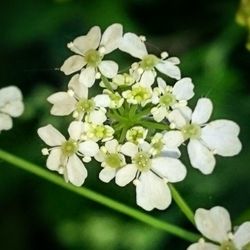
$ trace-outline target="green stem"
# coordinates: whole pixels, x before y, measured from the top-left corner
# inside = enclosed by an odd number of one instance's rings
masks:
[[[169,184],[168,185],[170,188],[173,198],[178,206],[179,206],[180,210],[184,213],[191,223],[195,225],[194,216],[193,212],[189,206],[181,196],[177,190],[175,189],[173,185]]]
[[[106,88],[112,92],[113,94],[114,92],[114,90],[113,90],[111,85],[109,81],[106,77],[102,75],[101,78],[101,79],[103,82]]]
[[[38,166],[23,159],[4,151],[0,149],[0,159],[1,159],[21,169],[29,172],[42,178],[77,194],[84,197],[117,211],[154,227],[158,229],[162,230],[186,240],[191,242],[195,242],[199,239],[199,235],[190,232],[186,230],[161,220],[156,219],[153,217],[116,201],[104,196],[86,188],[76,187],[70,184],[65,182],[61,177]]]
[[[163,130],[169,130],[169,126],[166,124],[159,123],[148,121],[141,121],[141,123],[140,121],[141,125],[145,126],[145,127],[157,129],[165,131]]]

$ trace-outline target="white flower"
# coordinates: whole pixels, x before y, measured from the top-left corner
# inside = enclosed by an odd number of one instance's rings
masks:
[[[101,32],[100,27],[96,26],[90,29],[87,35],[78,37],[72,42],[68,44],[68,48],[77,54],[70,57],[65,61],[61,68],[62,71],[67,75],[71,74],[77,71],[81,70],[80,76],[80,80],[86,87],[90,87],[94,84],[96,77],[96,73],[100,71],[101,74],[108,78],[113,78],[117,74],[118,70],[118,65],[114,61],[108,60],[102,60],[105,55],[113,51],[118,48],[120,41],[122,37],[122,26],[119,24],[113,24],[107,28],[101,37]]]
[[[153,158],[149,151],[150,149],[150,145],[146,143],[136,145],[130,142],[126,142],[121,148],[121,152],[125,155],[131,158],[131,163],[123,167],[117,171],[115,179],[116,183],[120,186],[124,186],[134,180],[134,184],[136,185],[136,198],[137,204],[146,210],[149,211],[155,208],[162,210],[167,208],[171,202],[171,195],[170,190],[167,184],[168,182],[171,183],[182,181],[186,175],[186,169],[184,165],[177,159],[168,157],[161,157]]]
[[[191,163],[193,167],[199,169],[204,174],[208,174],[212,173],[216,163],[214,155],[217,154],[225,157],[229,156],[233,156],[239,153],[241,149],[241,143],[238,137],[240,129],[238,125],[234,122],[229,120],[217,120],[207,123],[211,115],[213,107],[209,98],[200,98],[193,112],[187,107],[176,109],[169,114],[168,118],[174,127],[180,129],[183,135],[184,139],[190,139],[188,146],[188,152]]]
[[[131,142],[135,144],[137,144],[142,143],[145,139],[147,135],[148,132],[149,131],[141,126],[135,126],[131,128],[127,131],[126,136],[127,141]]]
[[[101,147],[99,153],[94,157],[97,161],[101,162],[101,166],[103,167],[99,175],[100,180],[101,180],[106,183],[110,181],[115,177],[116,173],[121,167],[125,166],[126,162],[124,155],[120,153],[120,146],[117,140],[113,139],[114,140],[108,141],[104,144],[106,145]]]
[[[73,113],[73,117],[78,120],[82,120],[85,115],[95,118],[90,122],[99,123],[103,123],[106,119],[106,114],[105,116],[106,111],[103,107],[108,107],[110,104],[110,99],[108,95],[104,94],[96,95],[94,98],[88,99],[88,88],[83,84],[79,80],[79,74],[75,74],[71,79],[68,85],[69,91],[65,92],[58,92],[51,95],[47,99],[53,106],[51,110],[51,115],[61,116],[65,116]]]
[[[138,63],[132,65],[132,70],[133,68],[135,72],[140,78],[140,82],[149,85],[153,85],[156,75],[155,68],[162,73],[172,78],[179,80],[180,78],[180,69],[175,65],[179,64],[179,59],[175,57],[166,59],[164,59],[168,56],[166,52],[161,59],[152,54],[148,54],[146,47],[143,41],[136,34],[132,33],[126,33],[123,37],[120,44],[119,49],[137,58],[142,60]]]
[[[38,129],[38,134],[45,143],[52,148],[48,150],[43,150],[43,154],[49,154],[46,165],[47,165],[48,169],[52,170],[64,175],[65,180],[68,181],[77,186],[81,186],[84,182],[87,176],[87,171],[83,163],[78,157],[83,157],[83,160],[87,162],[94,156],[96,155],[99,149],[98,144],[90,140],[82,141],[81,136],[83,129],[83,123],[79,121],[74,121],[69,125],[68,132],[70,137],[67,141],[62,134],[51,125],[44,126]]]
[[[249,249],[250,243],[250,221],[244,223],[237,228],[233,234],[232,229],[230,216],[227,210],[222,207],[218,206],[208,210],[200,208],[196,210],[195,215],[195,222],[198,230],[208,239],[218,244],[205,242],[203,239],[198,242],[193,244],[189,246],[188,250],[245,250]]]
[[[166,118],[170,110],[170,108],[173,109],[177,108],[181,106],[186,106],[188,100],[192,98],[194,94],[193,90],[194,86],[191,79],[189,78],[184,78],[176,82],[174,86],[173,87],[167,86],[165,81],[161,78],[157,78],[158,84],[158,88],[155,88],[153,91],[152,103],[158,105],[152,108],[151,112],[155,121],[159,122]]]
[[[144,106],[148,103],[151,102],[152,93],[152,89],[151,87],[141,83],[137,83],[133,85],[131,90],[127,90],[122,92],[122,96],[126,99],[128,103],[135,104],[139,104],[143,107]]]
[[[8,130],[12,128],[13,124],[11,116],[12,117],[16,117],[20,116],[23,112],[24,111],[24,107],[22,99],[22,94],[20,90],[17,87],[13,86],[8,86],[10,87],[5,87],[1,89],[0,90],[0,132],[3,130]]]
[[[100,141],[105,142],[111,140],[113,137],[114,132],[115,132],[113,128],[108,125],[101,124],[97,124],[86,122],[85,122],[83,126],[83,131],[82,138],[83,138],[87,140]]]

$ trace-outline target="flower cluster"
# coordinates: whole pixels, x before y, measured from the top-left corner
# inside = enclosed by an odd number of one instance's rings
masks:
[[[10,130],[13,126],[12,116],[13,117],[18,117],[23,113],[24,109],[24,105],[22,99],[22,94],[20,90],[15,86],[10,86],[0,89],[0,132],[3,130]]]
[[[187,250],[246,250],[250,249],[250,221],[245,222],[234,230],[232,233],[232,227],[229,213],[224,207],[216,206],[209,210],[204,209],[200,208],[196,210],[195,215],[195,221],[197,228],[203,236],[212,241],[212,242],[205,241],[202,237],[198,242],[191,245]]]
[[[159,209],[165,209],[171,204],[171,194],[168,184],[182,181],[186,177],[187,169],[180,160],[181,152],[179,147],[187,145],[188,154],[192,166],[205,174],[211,174],[215,166],[215,155],[232,156],[238,154],[241,149],[241,144],[238,138],[239,132],[239,126],[234,122],[227,120],[216,120],[208,123],[213,107],[211,100],[207,98],[200,98],[193,112],[187,103],[194,95],[194,85],[190,77],[182,77],[179,66],[180,60],[176,57],[169,57],[167,52],[162,52],[160,56],[149,53],[145,44],[145,37],[130,33],[123,34],[123,27],[119,24],[113,24],[106,29],[102,35],[99,26],[92,27],[86,35],[78,37],[68,44],[68,48],[74,53],[63,63],[61,70],[67,75],[72,75],[67,90],[55,93],[48,97],[48,101],[52,104],[51,114],[57,116],[72,116],[73,120],[69,126],[69,138],[67,139],[50,124],[38,129],[38,133],[41,138],[50,148],[43,149],[42,154],[48,155],[47,167],[52,170],[64,175],[65,180],[77,186],[81,186],[87,176],[87,165],[92,161],[98,161],[102,168],[98,177],[106,183],[114,179],[116,184],[122,187],[132,182],[136,187],[136,198],[137,204],[146,210]],[[116,49],[128,54],[137,60],[126,70],[121,70],[116,62],[105,58]]]

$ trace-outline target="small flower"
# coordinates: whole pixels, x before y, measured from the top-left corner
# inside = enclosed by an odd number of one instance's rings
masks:
[[[238,125],[232,121],[228,120],[216,120],[207,124],[212,112],[213,107],[210,99],[206,98],[200,98],[193,112],[187,107],[176,109],[167,116],[169,120],[176,128],[180,129],[185,140],[189,139],[188,148],[188,152],[191,163],[193,167],[199,169],[204,174],[211,174],[216,164],[214,155],[217,154],[226,157],[235,155],[239,153],[242,147],[238,137],[240,129]]]
[[[133,127],[127,131],[126,136],[127,141],[131,142],[135,144],[137,144],[142,143],[145,139],[147,135],[148,131],[149,130],[145,129],[141,126],[135,126]]]
[[[126,142],[121,148],[121,152],[125,155],[131,158],[131,163],[123,167],[117,171],[115,179],[117,185],[122,186],[122,187],[134,180],[134,184],[136,185],[136,196],[137,204],[147,211],[149,211],[155,208],[162,210],[167,208],[171,202],[171,195],[170,190],[167,184],[168,182],[172,183],[181,181],[185,178],[186,174],[186,169],[184,165],[177,159],[168,157],[158,157],[154,158],[150,153],[150,145],[147,143],[143,143],[139,145],[134,144],[130,142]]]
[[[107,28],[101,37],[101,32],[100,27],[96,26],[90,29],[87,35],[78,37],[72,42],[68,44],[68,48],[72,51],[77,54],[70,57],[65,61],[61,68],[61,71],[68,75],[81,70],[80,77],[80,81],[87,87],[91,87],[94,83],[96,78],[96,74],[100,71],[101,74],[108,78],[113,78],[117,73],[118,69],[118,65],[113,61],[107,60],[103,60],[104,55],[110,53],[118,48],[120,41],[122,37],[122,26],[119,24],[113,24]]]
[[[96,142],[99,141],[105,142],[110,140],[113,138],[114,130],[113,128],[108,125],[101,124],[97,124],[85,122],[84,124],[82,138],[92,140]]]
[[[194,94],[193,90],[194,86],[190,78],[184,78],[176,82],[174,86],[173,87],[167,86],[165,81],[161,78],[157,78],[158,83],[158,87],[153,90],[152,104],[157,104],[157,106],[153,107],[151,111],[155,121],[159,122],[166,118],[170,110],[170,108],[173,109],[177,108],[181,106],[186,106],[188,100],[192,98]]]
[[[122,106],[124,102],[124,98],[117,92],[111,92],[110,90],[106,89],[104,89],[103,92],[104,94],[109,96],[110,104],[109,103],[109,108],[113,109],[117,109],[121,107]]]
[[[236,229],[234,233],[232,231],[230,216],[228,212],[225,208],[218,206],[208,210],[201,208],[197,209],[195,213],[195,222],[198,230],[208,239],[216,243],[217,244],[206,242],[203,238],[197,243],[195,243],[188,247],[188,250],[248,250],[250,245],[250,221],[245,222]]]
[[[120,44],[119,49],[129,54],[134,57],[141,59],[141,61],[132,65],[132,69],[133,69],[135,74],[140,78],[140,82],[149,85],[153,85],[156,75],[155,68],[162,73],[172,78],[179,80],[180,78],[180,69],[175,65],[179,64],[179,59],[175,57],[171,58],[165,59],[168,55],[165,53],[163,54],[163,58],[159,58],[152,54],[148,54],[146,47],[143,41],[136,34],[130,33],[126,33],[123,37]]]
[[[148,103],[151,102],[152,93],[152,89],[151,87],[140,83],[137,83],[133,85],[131,90],[127,90],[122,92],[122,96],[126,99],[128,103],[135,104],[139,104],[143,107],[144,106]]]
[[[83,123],[79,121],[74,121],[69,125],[68,132],[70,137],[67,141],[62,134],[51,125],[44,126],[38,129],[38,134],[43,141],[52,148],[44,150],[43,151],[44,154],[49,154],[46,165],[47,165],[48,169],[52,170],[64,175],[65,181],[69,182],[68,181],[77,186],[81,186],[84,182],[87,176],[87,171],[83,163],[78,157],[83,157],[83,160],[87,162],[95,155],[96,155],[99,149],[98,144],[90,140],[82,141],[81,136],[83,129]]]
[[[103,123],[106,119],[104,107],[108,107],[110,104],[110,99],[108,95],[104,94],[96,95],[94,98],[88,99],[88,88],[83,84],[79,80],[79,74],[75,74],[71,79],[68,85],[69,90],[66,92],[58,92],[51,95],[47,99],[53,106],[51,110],[51,114],[57,116],[66,116],[72,113],[74,118],[78,120],[82,120],[85,115],[93,116],[93,114],[97,114],[96,117],[98,117],[99,123]]]
[[[121,168],[126,165],[126,161],[124,156],[120,151],[120,146],[117,140],[113,139],[114,140],[108,141],[104,144],[106,145],[101,147],[99,153],[94,157],[97,161],[101,162],[101,165],[103,168],[99,175],[100,180],[101,180],[106,183],[112,180],[115,176],[117,171]]]
[[[8,130],[12,128],[13,124],[11,116],[12,117],[18,117],[23,113],[24,109],[24,105],[22,99],[22,94],[21,92],[17,87],[13,86],[8,86],[10,87],[5,87],[1,89],[0,90],[0,132],[3,130]]]

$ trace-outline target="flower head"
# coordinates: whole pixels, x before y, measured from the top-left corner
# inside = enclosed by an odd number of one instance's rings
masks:
[[[101,31],[99,26],[95,26],[88,31],[87,35],[78,37],[72,42],[68,43],[68,48],[72,51],[77,54],[70,57],[65,61],[61,68],[62,71],[67,75],[71,74],[80,70],[81,70],[80,77],[80,81],[87,87],[91,87],[94,83],[98,72],[108,78],[113,78],[117,73],[118,69],[118,65],[114,61],[108,60],[103,60],[104,56],[118,48],[120,40],[122,37],[122,26],[119,24],[113,24],[107,28],[101,37]]]
[[[88,162],[98,151],[99,147],[94,141],[89,140],[83,141],[81,138],[83,127],[83,123],[79,121],[74,121],[69,125],[68,131],[70,136],[68,140],[57,130],[51,125],[44,126],[38,129],[38,134],[43,141],[52,148],[48,149],[43,149],[43,153],[48,155],[47,163],[46,164],[49,169],[53,171],[57,171],[59,174],[63,174],[66,181],[68,181],[77,186],[81,186],[84,182],[87,176],[87,171],[83,163],[79,157],[82,157],[83,160]]]
[[[168,118],[171,123],[182,132],[184,140],[189,140],[188,147],[188,153],[192,166],[200,170],[204,174],[211,174],[216,164],[214,155],[218,154],[225,157],[229,156],[233,156],[239,153],[241,149],[241,143],[238,137],[240,131],[239,127],[235,122],[228,120],[217,120],[207,123],[211,115],[213,107],[210,99],[206,98],[200,98],[193,112],[187,107],[180,108],[173,111],[168,115]]]

